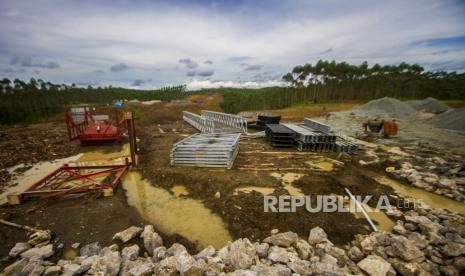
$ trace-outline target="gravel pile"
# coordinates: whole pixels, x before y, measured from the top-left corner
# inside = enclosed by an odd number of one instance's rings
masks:
[[[463,108],[454,109],[436,116],[432,118],[432,122],[435,127],[448,129],[460,131],[464,131],[465,133],[465,107],[461,107]]]
[[[393,98],[385,97],[384,98],[373,100],[361,106],[354,108],[352,111],[364,114],[370,116],[378,116],[382,117],[383,115],[387,115],[391,117],[402,119],[408,117],[416,111],[416,110],[409,105],[398,100]]]
[[[451,108],[450,107],[436,99],[431,97],[421,100],[411,101],[407,102],[410,106],[414,108],[415,110],[420,111],[437,114],[442,113],[447,111]]]

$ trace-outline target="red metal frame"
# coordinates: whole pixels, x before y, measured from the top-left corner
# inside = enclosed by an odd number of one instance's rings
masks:
[[[95,144],[109,142],[119,142],[120,138],[126,131],[126,126],[124,112],[120,121],[117,109],[114,110],[113,116],[111,116],[112,112],[91,111],[86,107],[82,115],[84,119],[81,123],[74,123],[71,111],[65,111],[65,117],[69,141],[75,140],[79,140],[83,143],[91,143]],[[103,121],[92,121],[91,119],[93,115],[108,115],[110,119]]]
[[[122,177],[129,168],[129,164],[119,165],[80,166],[69,166],[68,164],[64,164],[46,176],[34,183],[25,191],[19,194],[23,200],[24,199],[35,197],[45,198],[61,196],[67,194],[78,193],[93,190],[101,190],[110,188],[112,189],[116,187]],[[91,178],[97,176],[101,176],[106,174],[110,175],[114,173],[114,177],[110,183],[105,182],[106,178],[101,181]],[[84,182],[77,187],[67,188],[61,187],[65,184],[71,181],[76,181],[77,179]]]

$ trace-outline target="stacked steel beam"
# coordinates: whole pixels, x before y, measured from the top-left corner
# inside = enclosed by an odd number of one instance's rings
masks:
[[[240,133],[230,134],[215,134],[197,133],[186,138],[176,143],[171,151],[170,157],[171,165],[173,165],[207,167],[220,167],[231,168],[238,153],[239,149],[238,142],[241,135]]]
[[[295,132],[281,124],[268,124],[267,123],[265,132],[266,134],[266,139],[270,142],[273,147],[294,147]]]
[[[294,124],[288,123],[283,125],[291,130],[295,133],[295,138],[297,149],[300,151],[335,152],[344,152],[353,153],[358,150],[358,145],[331,132],[329,126],[319,122],[306,118],[305,118],[303,124]]]

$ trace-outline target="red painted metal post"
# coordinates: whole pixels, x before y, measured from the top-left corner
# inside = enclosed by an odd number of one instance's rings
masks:
[[[132,112],[127,112],[126,115],[127,131],[128,129],[129,139],[131,158],[131,162],[133,167],[137,167],[137,158],[136,154],[137,150],[137,145],[136,140],[134,123],[133,116]]]

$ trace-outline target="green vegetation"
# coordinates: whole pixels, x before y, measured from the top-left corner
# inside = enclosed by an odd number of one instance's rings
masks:
[[[151,100],[163,100],[180,99],[186,97],[185,86],[165,87],[159,90],[145,91],[109,87],[103,88],[94,88],[90,87],[84,88],[79,88],[74,85],[69,86],[65,85],[58,85],[40,80],[36,80],[32,78],[28,83],[17,79],[12,82],[8,79],[1,80],[0,93],[0,123],[11,123],[31,121],[56,114],[63,111],[66,106],[77,104],[111,104],[113,100],[124,99],[130,100],[135,98],[142,101]]]
[[[320,60],[315,65],[309,64],[296,66],[291,72],[283,76],[283,80],[289,83],[291,87],[279,88],[270,88],[255,90],[239,90],[223,89],[224,99],[221,107],[227,112],[235,113],[246,110],[276,109],[291,106],[296,104],[312,102],[340,102],[352,100],[368,100],[383,97],[418,99],[428,97],[433,97],[444,100],[465,100],[465,73],[459,74],[455,72],[434,72],[426,71],[420,66],[416,64],[411,65],[406,63],[402,63],[398,65],[387,65],[383,66],[376,64],[371,67],[365,62],[359,65],[352,65],[345,62],[325,61]]]
[[[366,62],[359,65],[352,65],[345,62],[325,61],[320,60],[315,65],[307,64],[294,67],[292,71],[283,76],[283,80],[289,83],[289,87],[271,87],[259,89],[239,89],[231,88],[209,89],[195,92],[195,94],[221,93],[224,97],[221,107],[225,112],[232,113],[249,110],[277,109],[299,104],[313,103],[340,102],[355,100],[368,100],[387,96],[402,99],[417,99],[431,97],[449,101],[453,106],[462,106],[465,99],[465,73],[447,72],[435,72],[425,71],[420,65],[403,63],[396,65],[387,65],[383,66],[376,64],[370,67]],[[100,88],[79,88],[74,85],[58,85],[38,80],[32,79],[27,83],[17,79],[12,82],[7,79],[2,79],[0,89],[0,123],[11,123],[29,121],[63,112],[64,107],[76,104],[108,104],[117,99],[160,100],[181,99],[188,95],[185,91],[186,86],[166,87],[159,90],[145,91],[110,87]]]

